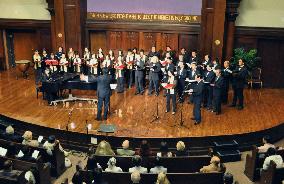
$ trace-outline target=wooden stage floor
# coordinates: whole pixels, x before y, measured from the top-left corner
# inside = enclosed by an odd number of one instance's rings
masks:
[[[124,94],[118,94],[114,92],[111,98],[111,114],[107,122],[116,124],[117,130],[113,135],[117,136],[140,137],[196,137],[225,135],[240,134],[262,130],[270,128],[280,124],[284,122],[284,89],[263,89],[259,90],[253,89],[249,89],[245,90],[245,108],[241,111],[225,106],[222,107],[223,113],[218,116],[202,108],[202,123],[196,126],[191,119],[193,105],[185,103],[183,109],[184,124],[187,128],[173,126],[179,124],[181,106],[179,103],[177,114],[165,113],[165,99],[161,94],[159,97],[143,95],[134,96],[134,88],[126,91]],[[68,103],[64,106],[61,104],[57,106],[48,106],[46,101],[42,100],[41,93],[37,100],[33,76],[28,80],[22,78],[16,79],[15,70],[5,71],[0,73],[0,114],[24,121],[43,126],[59,129],[65,129],[68,119],[68,114],[70,109],[74,108],[73,114],[71,118],[72,123],[69,127],[70,130],[76,132],[86,132],[85,123],[86,119],[90,124],[89,134],[98,134],[97,130],[100,123],[94,120],[96,113],[96,105],[85,102]],[[72,93],[76,96],[95,97],[95,91],[85,91],[73,90]],[[160,120],[151,123],[156,112],[156,105],[158,101]],[[232,98],[232,91],[230,91],[230,101]]]

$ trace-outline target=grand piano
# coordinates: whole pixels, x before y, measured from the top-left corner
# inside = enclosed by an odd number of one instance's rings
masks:
[[[90,82],[82,81],[80,80],[80,76],[77,74],[72,73],[68,73],[56,72],[57,73],[53,73],[50,77],[49,80],[45,81],[42,82],[42,92],[45,93],[53,93],[60,94],[64,90],[69,90],[69,94],[68,98],[62,98],[62,94],[57,96],[61,96],[61,98],[58,99],[51,102],[54,105],[58,105],[56,104],[60,102],[77,101],[90,101],[96,104],[97,100],[98,99],[90,98],[81,98],[72,96],[71,91],[72,89],[87,90],[96,90],[97,88],[97,83],[95,82]]]

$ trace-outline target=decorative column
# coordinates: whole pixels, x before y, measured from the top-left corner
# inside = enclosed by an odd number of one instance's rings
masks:
[[[226,58],[224,58],[229,60],[232,57],[233,53],[234,42],[235,24],[236,19],[239,14],[238,12],[238,8],[240,4],[241,0],[227,0],[226,11],[226,32],[227,30],[225,41],[226,39]]]

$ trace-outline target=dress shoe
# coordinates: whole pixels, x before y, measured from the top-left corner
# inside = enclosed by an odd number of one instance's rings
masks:
[[[220,112],[216,112],[215,116],[216,115],[220,115],[221,113]]]
[[[242,106],[238,106],[237,109],[239,110],[243,110],[244,107]]]
[[[170,112],[166,110],[165,113],[166,113]]]
[[[158,96],[159,94],[160,93],[156,93],[155,96]]]
[[[228,106],[230,107],[236,107],[236,105],[235,104],[231,104],[231,105]]]
[[[191,120],[195,120],[195,118],[193,117],[191,117]]]
[[[172,112],[172,115],[176,114],[174,113],[176,112]]]
[[[200,124],[200,121],[195,121],[194,125],[196,125]]]
[[[205,108],[209,111],[213,110],[212,109],[212,108],[207,107],[209,108]]]
[[[140,92],[135,92],[134,96],[135,95],[138,95],[139,93]]]
[[[102,121],[102,119],[100,118],[95,118],[96,121]]]

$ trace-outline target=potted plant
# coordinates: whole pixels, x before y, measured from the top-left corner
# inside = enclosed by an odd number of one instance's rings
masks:
[[[252,49],[248,51],[247,51],[243,48],[236,48],[235,50],[234,48],[234,53],[232,58],[231,61],[232,66],[234,66],[234,67],[238,65],[238,60],[242,58],[243,59],[245,60],[245,65],[249,71],[251,71],[256,68],[260,66],[260,61],[261,61],[260,57],[257,57],[257,51],[256,49]]]

